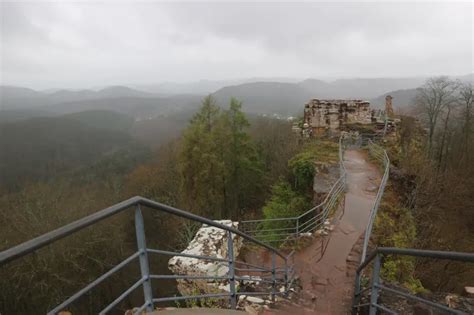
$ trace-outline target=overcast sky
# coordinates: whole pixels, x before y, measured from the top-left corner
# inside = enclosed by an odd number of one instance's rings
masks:
[[[81,3],[1,3],[1,84],[19,85],[35,88],[68,87],[75,88],[122,84],[151,84],[166,81],[184,82],[205,79],[215,80],[254,77],[324,78],[349,77],[387,77],[450,74],[455,75],[473,72],[473,6],[471,2],[459,3],[267,3],[172,3],[128,2],[87,2]]]

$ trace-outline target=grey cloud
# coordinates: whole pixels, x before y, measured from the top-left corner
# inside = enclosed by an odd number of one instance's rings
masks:
[[[190,81],[202,79],[225,79],[262,76],[305,77],[404,76],[442,74],[460,74],[473,72],[473,22],[471,3],[242,3],[128,3],[117,4],[107,3],[27,4],[1,4],[2,83],[40,87],[61,86],[86,87],[109,84],[152,83],[163,81]]]

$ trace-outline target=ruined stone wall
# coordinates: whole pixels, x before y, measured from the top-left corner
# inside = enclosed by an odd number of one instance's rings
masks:
[[[311,129],[312,132],[323,132],[327,130],[338,130],[343,124],[350,123],[371,123],[371,119],[370,102],[359,100],[326,100],[312,99],[305,105],[304,114],[304,127]]]

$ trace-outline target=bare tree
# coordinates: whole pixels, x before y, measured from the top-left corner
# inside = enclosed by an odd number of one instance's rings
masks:
[[[474,99],[473,86],[472,82],[468,82],[470,83],[465,83],[460,86],[459,97],[459,102],[462,109],[463,125],[462,127],[463,143],[462,162],[469,163],[471,156],[470,157],[471,143],[470,143],[473,130],[473,103]]]
[[[418,89],[418,92],[416,98],[416,103],[423,115],[427,117],[428,127],[429,131],[428,138],[428,146],[427,150],[428,156],[432,157],[433,147],[433,141],[437,125],[441,115],[445,109],[456,101],[455,95],[457,87],[457,83],[445,76],[429,78],[422,87]]]

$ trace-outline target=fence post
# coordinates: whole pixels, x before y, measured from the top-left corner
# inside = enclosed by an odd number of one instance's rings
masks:
[[[275,302],[276,288],[276,256],[275,252],[272,252],[272,302]]]
[[[147,313],[153,311],[153,297],[151,283],[149,268],[149,264],[146,243],[145,236],[144,223],[140,205],[137,205],[135,211],[135,225],[137,244],[138,249],[140,252],[139,259],[141,275],[145,280],[143,283],[143,287],[145,303],[147,304],[146,309]]]
[[[288,257],[285,257],[285,270],[284,279],[284,283],[285,297],[286,295],[287,297],[289,288],[288,283]]]
[[[231,307],[232,309],[236,309],[237,303],[236,293],[235,278],[235,262],[234,257],[233,242],[232,235],[231,231],[228,231],[227,236],[228,240],[227,241],[228,249],[227,247],[228,254],[228,258],[229,262],[228,263],[229,271],[228,278],[229,276],[230,296],[230,301]]]
[[[295,247],[297,247],[299,243],[299,217],[297,217],[296,222],[296,234],[295,243]]]
[[[379,287],[378,289],[381,264],[381,259],[380,254],[376,254],[373,270],[371,289],[370,306],[369,311],[369,315],[376,315],[377,309],[373,304],[377,304],[378,299],[378,295]]]
[[[357,272],[356,270],[355,280],[354,295],[352,305],[351,315],[356,315],[358,312],[358,307],[355,307],[359,305],[361,297],[360,293],[361,289],[360,284],[360,280],[361,276],[360,272]]]

